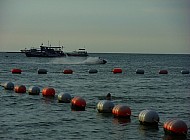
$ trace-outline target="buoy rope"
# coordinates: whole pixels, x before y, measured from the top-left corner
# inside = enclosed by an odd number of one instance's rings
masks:
[[[49,72],[52,73],[64,73],[62,72]]]
[[[93,109],[98,109],[96,107],[92,106],[85,106],[88,108]]]
[[[33,70],[36,70],[36,69],[26,69],[26,70],[23,70],[21,72],[33,72]],[[41,72],[44,74],[47,74],[47,73],[63,73],[63,72],[49,72],[47,71],[46,73]],[[112,72],[112,73],[122,73],[122,72],[114,72],[115,67],[113,70],[110,70],[110,72]],[[7,73],[6,71],[2,71],[0,73]],[[189,70],[187,74],[189,74]],[[18,72],[19,74],[20,72]],[[184,74],[186,74],[185,72]],[[122,70],[122,69],[121,69]],[[17,73],[17,72],[16,73]],[[165,73],[164,73],[165,74]],[[183,73],[182,73],[183,74]]]
[[[163,126],[164,123],[160,122],[161,121],[154,120],[155,122]]]
[[[155,122],[163,126],[164,123],[160,122],[156,120],[152,120]],[[132,115],[131,113],[131,116],[138,118],[138,116],[136,115]],[[129,113],[128,115],[130,115]]]
[[[1,71],[0,73],[6,73],[8,72],[3,72]]]
[[[131,113],[131,116],[138,118],[138,116],[136,115],[132,115]],[[129,113],[128,115],[130,115]]]

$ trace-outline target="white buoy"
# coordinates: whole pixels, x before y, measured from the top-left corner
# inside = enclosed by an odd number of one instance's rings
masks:
[[[38,69],[38,74],[47,74],[48,71],[45,69]]]
[[[71,99],[71,95],[67,93],[62,93],[58,95],[58,102],[61,103],[70,103]]]
[[[136,72],[136,74],[144,74],[144,70],[142,69],[137,69]]]
[[[104,100],[100,101],[97,105],[97,108],[98,112],[103,113],[112,113],[112,109],[114,108],[114,103],[112,101],[108,100]]]
[[[98,70],[96,69],[89,69],[89,71],[87,72],[91,73],[89,74],[98,73]]]
[[[36,86],[32,86],[28,88],[30,89],[28,91],[29,95],[39,95],[40,91],[40,88]]]
[[[158,116],[157,112],[156,112],[153,110],[147,110],[149,109],[141,111],[138,117],[139,117],[139,122],[144,125],[158,125],[159,120],[159,116]]]
[[[190,73],[189,70],[182,70],[181,73],[184,74],[189,74]]]
[[[14,88],[14,84],[11,82],[7,82],[3,84],[4,89],[9,90],[13,90]]]

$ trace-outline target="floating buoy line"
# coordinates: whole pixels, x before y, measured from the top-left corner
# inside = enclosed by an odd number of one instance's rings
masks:
[[[111,72],[114,74],[122,74],[123,72],[122,68],[116,67],[118,68],[113,68]],[[50,72],[53,73],[59,73],[68,74],[72,74],[75,72],[71,69],[65,69],[61,72]],[[23,71],[22,70],[18,68],[15,68],[11,70],[11,73],[14,74],[22,74]],[[37,69],[37,74],[48,74],[48,70],[43,68],[44,69]],[[164,69],[162,69],[158,71],[158,74],[165,75],[169,74],[168,70]],[[141,69],[136,69],[135,73],[138,74],[143,74],[141,75],[145,74],[145,70]],[[98,70],[96,69],[89,69],[88,72],[90,74],[98,73]],[[190,74],[190,71],[188,70],[181,70],[180,73],[184,75],[189,74]],[[0,73],[7,73],[4,71],[2,72]]]
[[[159,114],[155,111],[150,109],[146,109],[140,112],[138,116],[137,115],[133,115],[131,109],[126,105],[121,104],[115,105],[114,104],[111,100],[102,100],[98,102],[96,107],[97,111],[98,112],[104,114],[112,114],[115,118],[119,118],[131,120],[131,116],[138,118],[140,125],[150,126],[154,126],[158,127],[158,125],[162,125],[165,135],[176,136],[180,136],[187,137],[188,129],[190,129],[184,121],[179,119],[169,119],[167,120],[163,123],[160,122]],[[67,93],[61,93],[59,94],[58,95],[58,103],[70,103],[71,109],[71,110],[78,111],[85,111],[86,105],[87,105],[86,100],[79,96],[75,96],[74,98],[71,98],[71,95]],[[4,87],[5,90],[12,90],[16,93],[20,93],[23,94],[27,92],[30,95],[40,95],[40,88],[36,86],[30,86],[28,90],[25,89],[27,88],[23,85],[15,85],[11,82],[5,82],[3,85],[1,82],[0,86]],[[55,89],[50,87],[45,87],[44,89],[43,87],[41,94],[45,97],[55,97],[55,93],[56,93]]]
[[[114,105],[114,103],[110,100],[102,100],[98,102],[96,107],[92,107],[97,110],[97,112],[104,114],[112,114],[115,118],[119,118],[126,119],[130,120],[132,115],[134,118],[138,118],[140,125],[152,126],[157,127],[159,125],[163,126],[164,133],[167,135],[176,136],[182,136],[187,137],[188,129],[190,129],[185,122],[179,119],[169,119],[164,122],[164,123],[160,122],[159,114],[155,111],[146,109],[140,112],[138,116],[137,115],[133,115],[130,108],[126,105]],[[4,87],[5,90],[12,90],[16,93],[18,93],[22,94],[27,93],[30,95],[40,95],[40,93],[45,97],[55,97],[55,93],[56,93],[55,89],[50,87],[46,87],[42,89],[42,92],[40,92],[40,88],[36,86],[30,86],[28,91],[24,85],[15,85],[11,82],[6,82],[2,84],[0,82],[0,86]],[[82,97],[77,96],[73,98],[72,98],[70,94],[66,93],[61,93],[57,96],[58,102],[59,103],[70,103],[71,109],[71,110],[80,111],[85,111],[87,103],[86,102]],[[122,74],[123,72],[122,68],[116,67],[117,68],[113,68],[111,72],[114,74]],[[51,72],[54,73],[72,74],[75,72],[71,69],[65,69],[61,72]],[[11,70],[12,75],[13,74],[22,74],[23,70],[16,68],[15,68]],[[38,69],[36,74],[48,74],[48,70],[44,69]],[[169,73],[167,69],[162,69],[158,71],[158,74],[165,75]],[[146,72],[142,69],[136,69],[135,73],[143,75]],[[98,73],[98,69],[89,69],[88,72],[90,74],[94,74]],[[181,74],[186,75],[186,74],[190,74],[190,70],[180,70]],[[2,73],[6,73],[5,71]],[[126,121],[129,122],[131,121]]]

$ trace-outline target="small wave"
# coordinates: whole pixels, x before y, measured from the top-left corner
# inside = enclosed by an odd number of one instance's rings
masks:
[[[84,61],[81,63],[86,64],[103,64],[104,62],[103,63],[104,60],[102,58],[98,57],[89,57]]]
[[[102,59],[98,57],[67,57],[63,58],[57,58],[53,60],[52,61],[53,64],[101,64],[103,63],[103,59]]]

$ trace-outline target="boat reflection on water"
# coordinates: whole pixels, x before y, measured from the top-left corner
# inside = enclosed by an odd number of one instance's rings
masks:
[[[130,123],[131,121],[131,119],[126,118],[122,118],[114,117],[113,123],[119,125],[119,124],[122,125],[126,125]]]

